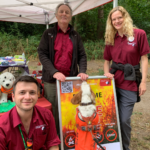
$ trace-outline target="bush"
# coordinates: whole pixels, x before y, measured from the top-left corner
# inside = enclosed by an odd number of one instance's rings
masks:
[[[87,56],[87,60],[102,59],[103,58],[104,46],[105,48],[104,43],[104,41],[102,40],[97,41],[93,42],[95,41],[88,41],[84,42],[84,46]]]
[[[10,56],[19,55],[23,53],[24,51],[27,60],[28,59],[31,57],[34,59],[35,57],[36,59],[38,55],[37,51],[37,48],[39,44],[41,36],[42,35],[30,36],[27,38],[20,38],[20,37],[5,33],[1,33],[0,31],[0,55],[1,57]],[[88,41],[84,42],[85,51],[86,51],[88,61],[89,60],[97,59],[101,59],[103,58],[104,46],[104,41],[102,40],[98,41]]]
[[[147,38],[149,43],[149,46],[150,46],[150,34],[147,34]],[[150,47],[149,48],[148,60],[149,58],[150,60]]]
[[[16,36],[10,35],[6,33],[1,33],[0,31],[0,55],[1,57],[10,56],[19,55],[23,53],[24,51],[26,58],[27,59],[32,56],[33,58],[37,58],[38,53],[37,52],[37,48],[39,44],[40,39],[40,35],[32,36],[29,37],[25,39],[26,38],[19,38]]]

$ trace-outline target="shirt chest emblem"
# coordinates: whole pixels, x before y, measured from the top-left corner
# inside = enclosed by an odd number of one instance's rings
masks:
[[[46,124],[42,124],[44,125],[39,125],[34,128],[36,129],[40,129],[40,127],[42,131],[43,130],[45,129]]]
[[[136,43],[132,41],[134,41],[134,37],[132,36],[128,38],[128,43],[127,41],[128,45],[130,45],[134,47],[136,44]]]
[[[127,42],[129,46],[130,45],[134,47],[136,44],[135,42],[134,42]]]

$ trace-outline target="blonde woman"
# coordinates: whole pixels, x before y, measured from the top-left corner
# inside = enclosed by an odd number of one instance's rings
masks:
[[[144,94],[146,90],[146,79],[148,67],[148,60],[147,55],[149,52],[149,46],[146,35],[145,31],[138,29],[134,26],[133,27],[133,22],[129,14],[121,5],[117,7],[112,9],[108,16],[106,27],[105,39],[105,43],[104,60],[105,58],[104,67],[104,75],[112,79],[114,76],[116,86],[117,100],[118,101],[119,113],[121,129],[123,146],[123,150],[129,150],[130,137],[131,129],[130,123],[130,119],[133,109],[135,102],[140,101],[140,96]],[[140,71],[140,61],[141,59],[142,77]],[[110,61],[113,62],[110,68]]]

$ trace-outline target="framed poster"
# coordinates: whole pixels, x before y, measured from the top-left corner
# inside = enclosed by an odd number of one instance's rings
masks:
[[[120,128],[119,117],[118,113],[116,96],[114,80],[109,79],[104,76],[90,76],[86,81],[90,86],[92,90],[96,96],[95,100],[96,102],[96,110],[99,117],[99,121],[98,123],[99,127],[97,131],[95,131],[95,136],[100,144],[102,145],[105,150],[113,150],[111,149],[119,150],[123,150],[122,148],[122,144]],[[80,91],[80,87],[82,82],[79,77],[67,77],[65,82],[57,81],[58,104],[59,114],[60,130],[61,150],[73,150],[75,149],[76,127],[76,122],[75,115],[76,117],[77,107],[80,105],[73,105],[71,102],[72,97]],[[101,149],[97,144],[96,150],[101,150]]]

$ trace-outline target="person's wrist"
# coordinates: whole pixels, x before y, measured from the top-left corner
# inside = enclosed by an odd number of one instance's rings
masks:
[[[104,74],[108,74],[110,72],[104,72]]]
[[[56,71],[53,75],[53,78],[55,78],[55,76],[57,72]]]

